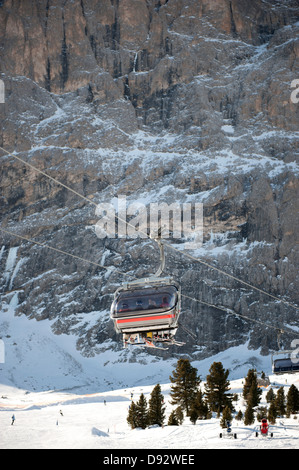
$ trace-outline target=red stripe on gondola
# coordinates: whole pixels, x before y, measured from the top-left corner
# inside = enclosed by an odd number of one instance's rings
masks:
[[[172,318],[176,317],[175,316],[174,314],[167,314],[169,315],[164,315],[145,317],[135,317],[127,319],[121,319],[117,320],[117,323],[121,323],[141,321],[154,320]]]

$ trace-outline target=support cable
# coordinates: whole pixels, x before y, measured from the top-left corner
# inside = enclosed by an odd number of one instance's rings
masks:
[[[245,281],[240,279],[233,275],[228,273],[217,267],[190,254],[182,251],[176,248],[167,242],[163,241],[164,246],[168,247],[178,253],[187,257],[192,260],[218,272],[246,286],[259,292],[264,295],[266,295],[277,301],[281,302],[288,306],[297,310],[299,310],[299,307],[287,301],[265,291]],[[87,202],[92,204],[97,207],[99,205],[87,197],[76,191],[72,188],[68,186],[27,162],[20,157],[13,153],[9,152],[0,146],[0,149],[10,156],[16,159],[27,166],[50,179],[57,184],[72,192]],[[137,228],[125,220],[116,215],[116,217],[127,225],[135,229]],[[139,231],[145,236],[150,239],[150,236],[145,232]]]

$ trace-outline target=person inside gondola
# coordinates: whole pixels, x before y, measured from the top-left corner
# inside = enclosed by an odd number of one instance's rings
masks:
[[[142,310],[143,308],[143,303],[141,299],[138,299],[136,302],[136,306],[135,310]]]
[[[157,307],[156,303],[153,299],[149,299],[148,302],[148,308],[151,309],[155,309]]]
[[[119,312],[124,312],[129,311],[129,305],[126,303],[122,303],[121,308],[120,307]]]
[[[165,295],[162,300],[161,307],[164,308],[169,308],[169,302],[167,297]]]

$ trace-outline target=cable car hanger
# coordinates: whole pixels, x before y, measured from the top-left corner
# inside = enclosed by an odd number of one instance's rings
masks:
[[[158,268],[154,274],[147,277],[123,283],[115,292],[110,311],[110,317],[113,321],[116,332],[121,333],[123,338],[123,345],[125,348],[129,345],[140,345],[152,348],[167,349],[157,344],[171,344],[181,346],[186,343],[176,341],[175,337],[178,327],[178,321],[181,311],[181,287],[171,276],[165,277],[161,277],[165,267],[165,256],[164,247],[162,239],[162,230],[160,226],[159,230],[151,235],[151,239],[157,243],[160,251],[160,263]]]

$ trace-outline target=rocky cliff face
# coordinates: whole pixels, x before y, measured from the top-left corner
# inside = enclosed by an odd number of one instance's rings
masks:
[[[291,81],[298,79],[299,31],[298,1],[183,0],[52,0],[21,1],[5,0],[0,3],[1,78],[5,85],[5,103],[0,105],[2,122],[1,145],[6,151],[13,152],[96,203],[115,201],[118,195],[127,195],[127,202],[202,202],[204,206],[204,245],[192,254],[274,295],[294,303],[298,302],[298,138],[299,104],[291,99]],[[1,151],[1,227],[109,267],[107,271],[1,233],[3,312],[13,303],[17,313],[40,319],[51,318],[55,333],[67,332],[78,335],[78,347],[88,356],[108,347],[122,348],[109,319],[110,295],[123,279],[112,267],[138,277],[155,271],[159,256],[152,242],[142,239],[99,239],[93,230],[97,220],[95,207]],[[183,293],[215,305],[224,306],[239,314],[274,325],[298,326],[297,311],[167,248],[166,272],[174,274],[181,281]],[[187,342],[186,347],[161,353],[163,357],[183,352],[197,358],[249,340],[251,348],[261,347],[264,353],[277,345],[274,330],[184,299],[182,321],[184,326],[195,333],[196,340],[181,329],[177,337]]]

